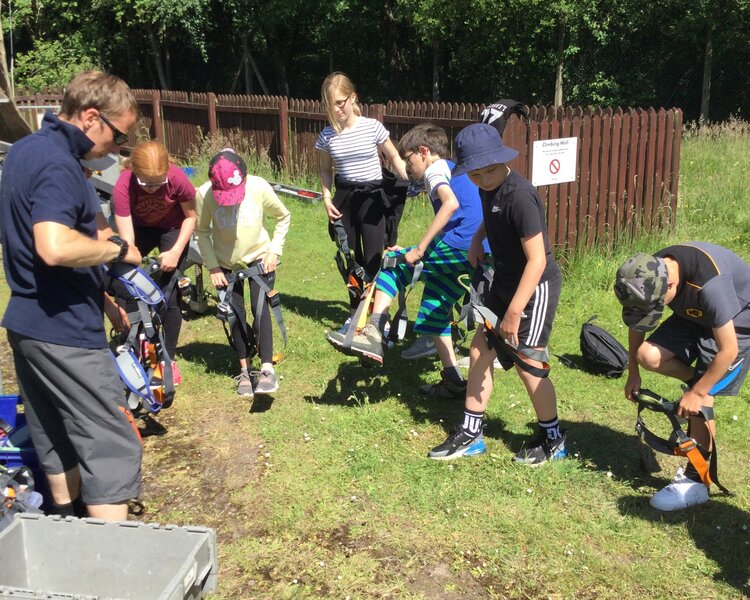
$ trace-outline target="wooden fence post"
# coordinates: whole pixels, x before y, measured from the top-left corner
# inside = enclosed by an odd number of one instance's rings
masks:
[[[278,100],[279,122],[279,156],[282,171],[285,175],[289,174],[291,163],[289,153],[289,129],[288,106],[288,100],[285,96]]]
[[[154,135],[157,141],[164,143],[164,137],[163,124],[161,115],[160,94],[158,90],[153,91],[151,96],[152,114],[152,122],[154,130]]]
[[[209,136],[212,137],[216,134],[217,130],[216,100],[216,95],[212,92],[208,92],[208,122]]]
[[[384,122],[385,110],[385,104],[373,104],[371,113],[372,112],[371,116],[375,119],[382,123]]]

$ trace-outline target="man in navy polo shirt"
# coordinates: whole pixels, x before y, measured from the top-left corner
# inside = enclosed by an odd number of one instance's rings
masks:
[[[66,88],[59,116],[46,113],[40,130],[14,144],[5,161],[0,191],[0,225],[5,273],[12,293],[3,321],[13,351],[18,382],[35,448],[50,484],[54,512],[65,515],[88,516],[109,520],[127,520],[127,501],[139,495],[142,450],[138,433],[126,408],[122,389],[107,343],[103,320],[104,309],[114,323],[121,318],[113,302],[105,299],[100,265],[114,261],[140,264],[139,251],[111,234],[89,190],[80,160],[96,159],[120,148],[137,119],[138,107],[127,85],[119,78],[95,71],[78,74]]]

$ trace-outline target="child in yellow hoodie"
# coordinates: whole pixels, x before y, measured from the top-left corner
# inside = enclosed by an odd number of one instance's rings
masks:
[[[262,273],[260,277],[271,290],[274,286],[276,265],[282,253],[291,218],[290,213],[264,178],[248,176],[245,161],[231,149],[225,149],[211,159],[209,166],[209,181],[199,188],[196,200],[197,225],[196,232],[204,266],[209,270],[212,283],[217,289],[227,289],[227,274],[260,265]],[[254,317],[253,328],[261,362],[261,368],[254,387],[248,368],[248,348],[240,329],[246,318],[244,303],[244,281],[238,281],[232,286],[230,302],[236,313],[236,319],[231,329],[232,344],[240,362],[240,374],[236,377],[239,395],[251,397],[255,394],[272,394],[278,390],[278,382],[273,365],[273,339],[271,311],[267,303],[267,293],[254,278],[248,278],[252,311]],[[263,225],[264,213],[277,221],[271,238]],[[257,312],[261,297],[265,303],[259,317]]]

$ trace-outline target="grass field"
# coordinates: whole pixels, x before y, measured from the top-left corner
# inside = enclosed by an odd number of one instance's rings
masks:
[[[572,457],[535,470],[511,465],[510,457],[535,430],[534,414],[517,376],[498,372],[487,417],[487,456],[445,463],[426,460],[427,449],[442,441],[462,412],[462,402],[435,401],[418,396],[419,384],[438,381],[438,365],[434,361],[402,362],[399,347],[389,352],[383,369],[363,369],[357,361],[334,352],[322,336],[325,329],[339,326],[348,313],[343,287],[333,261],[323,208],[288,200],[292,223],[277,283],[282,299],[290,342],[277,369],[282,387],[272,400],[237,398],[232,379],[238,368],[214,312],[192,317],[184,324],[178,355],[184,378],[173,407],[157,417],[168,433],[145,438],[144,487],[145,521],[208,525],[218,530],[220,565],[218,599],[310,599],[619,598],[741,598],[750,596],[750,406],[747,392],[717,401],[721,479],[736,495],[730,499],[718,495],[706,505],[675,514],[661,514],[648,506],[649,495],[667,483],[680,461],[660,454],[661,472],[647,473],[641,466],[641,447],[634,434],[635,408],[622,397],[623,380],[609,380],[566,368],[555,359],[552,375],[559,396],[559,413],[568,434]],[[653,250],[676,240],[701,239],[729,246],[750,261],[750,136],[738,126],[715,134],[690,132],[684,140],[681,162],[680,200],[676,231],[613,249],[594,251],[565,264],[565,279],[551,346],[555,353],[577,357],[580,326],[592,313],[624,343],[627,335],[611,288],[616,267],[635,249]],[[417,240],[432,215],[426,200],[409,202],[399,235],[403,244]],[[644,385],[674,398],[680,393],[676,383],[645,374]],[[411,309],[417,306],[419,288],[408,298]],[[10,372],[6,345],[2,370]]]

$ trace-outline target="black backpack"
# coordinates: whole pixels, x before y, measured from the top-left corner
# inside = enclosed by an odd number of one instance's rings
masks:
[[[622,375],[628,364],[628,353],[624,346],[612,335],[600,327],[591,322],[598,317],[595,315],[582,325],[580,336],[580,349],[585,369],[590,372],[612,378],[617,378]]]

